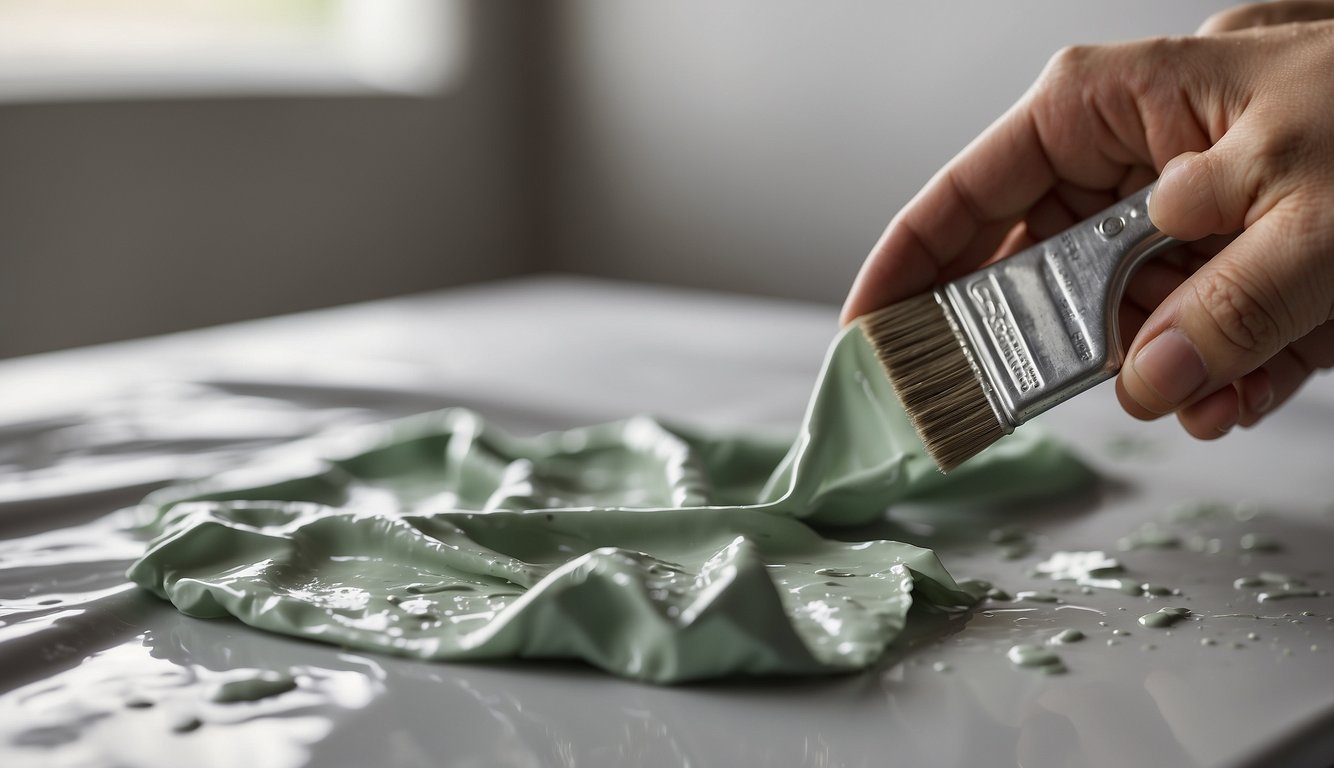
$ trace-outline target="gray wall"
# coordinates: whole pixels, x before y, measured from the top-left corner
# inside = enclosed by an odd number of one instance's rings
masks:
[[[0,105],[0,357],[268,315],[512,274],[530,269],[528,157],[529,85],[525,60],[512,55],[515,43],[530,33],[519,3],[470,3],[469,67],[456,88],[438,98],[338,97],[172,100],[70,104],[42,103]]]
[[[1149,1],[989,0],[902,3],[879,0],[677,0],[673,2],[566,0],[553,6],[557,45],[551,49],[552,97],[547,102],[553,152],[547,162],[543,239],[559,269],[833,301],[840,301],[862,260],[890,217],[927,178],[1023,92],[1053,53],[1064,45],[1193,31],[1210,13],[1233,4],[1216,0]]]
[[[918,2],[778,0],[461,0],[468,10],[468,69],[456,88],[438,98],[324,97],[0,105],[0,357],[305,309],[539,270],[562,270],[837,302],[885,223],[931,173],[1024,91],[1050,54],[1065,44],[1190,31],[1210,12],[1230,4],[1219,0],[1069,2],[1065,0]]]

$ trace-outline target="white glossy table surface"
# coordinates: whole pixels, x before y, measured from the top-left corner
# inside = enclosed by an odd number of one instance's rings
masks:
[[[1234,578],[1278,570],[1334,590],[1334,380],[1319,379],[1261,428],[1208,445],[1193,442],[1171,423],[1142,425],[1122,415],[1106,385],[1050,413],[1045,421],[1106,477],[1096,491],[1034,508],[960,511],[956,519],[923,521],[900,509],[882,532],[934,546],[955,575],[986,578],[1011,591],[1059,588],[1063,603],[997,603],[863,674],[827,679],[744,681],[666,689],[626,682],[575,664],[445,665],[382,657],[269,635],[230,621],[193,620],[128,585],[121,574],[137,550],[101,518],[167,481],[206,474],[243,459],[252,448],[326,429],[451,405],[467,405],[505,427],[524,433],[653,412],[718,427],[794,428],[835,325],[833,308],[568,278],[532,278],[0,363],[0,765],[397,766],[807,765],[812,766],[1329,766],[1334,756],[1334,597],[1259,603]],[[1091,596],[1031,574],[1034,564],[1060,549],[1108,551],[1144,580],[1179,588],[1181,596],[1154,598],[1102,591]],[[1208,499],[1223,501],[1221,517],[1170,525],[1196,548],[1116,550],[1116,542],[1146,521],[1167,521],[1171,507]],[[208,690],[240,669],[291,669],[302,685],[292,693],[247,704],[211,704]],[[1010,666],[1003,653],[1014,642],[1039,641],[1066,627],[1082,629],[1089,639],[1062,649],[1069,673],[1051,676]],[[1005,523],[1028,532],[1032,553],[1005,560],[986,532]],[[1138,626],[1137,616],[1173,603],[1197,614],[1169,632]],[[1244,552],[1238,546],[1246,532],[1275,538],[1279,552]],[[150,708],[126,706],[138,696],[158,702]]]

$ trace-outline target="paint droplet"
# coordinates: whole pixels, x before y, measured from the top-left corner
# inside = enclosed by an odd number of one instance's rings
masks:
[[[1032,602],[1047,603],[1055,603],[1059,602],[1059,598],[1054,595],[1033,591],[1021,591],[1016,593],[1016,599]]]
[[[1003,527],[990,530],[988,534],[988,539],[993,543],[999,544],[1016,542],[1025,540],[1027,536],[1026,533],[1019,529],[1010,527]]]
[[[1064,671],[1064,666],[1060,657],[1053,652],[1041,646],[1028,644],[1021,644],[1011,647],[1007,653],[1009,660],[1017,666],[1026,667],[1042,668],[1046,671],[1053,672]]]
[[[1052,644],[1067,644],[1082,641],[1085,637],[1084,633],[1076,629],[1065,629],[1058,633],[1048,641]]]
[[[1130,633],[1124,630],[1120,629],[1113,629],[1112,634],[1118,636],[1128,636]]]
[[[1148,522],[1143,525],[1135,532],[1118,540],[1117,545],[1120,550],[1127,551],[1137,549],[1173,549],[1182,546],[1180,537],[1168,529],[1164,528],[1153,522]]]
[[[1141,616],[1137,621],[1144,626],[1154,628],[1168,628],[1191,613],[1188,609],[1177,607],[1166,607],[1156,612]]]
[[[1113,646],[1118,645],[1118,641],[1112,638],[1106,640],[1106,646]]]
[[[247,701],[255,701],[288,692],[298,687],[295,679],[286,674],[272,671],[261,671],[246,678],[228,681],[216,686],[209,699],[218,703],[233,703]]]
[[[1243,551],[1254,552],[1276,552],[1281,550],[1282,546],[1278,541],[1273,538],[1253,533],[1248,533],[1241,536],[1239,542],[1239,546]]]
[[[845,578],[854,577],[856,574],[846,571],[829,568],[821,568],[813,572],[817,575],[827,576],[839,578]]]
[[[1200,638],[1200,645],[1205,646],[1212,646],[1216,644],[1216,641],[1212,638],[1206,637]]]
[[[1260,640],[1260,635],[1255,632],[1250,632],[1245,636],[1252,641],[1256,641]]]
[[[199,729],[202,725],[202,721],[196,717],[189,717],[172,725],[172,730],[178,733],[188,733]]]
[[[943,673],[951,671],[952,669],[951,665],[942,661],[937,661],[932,666],[934,671]]]

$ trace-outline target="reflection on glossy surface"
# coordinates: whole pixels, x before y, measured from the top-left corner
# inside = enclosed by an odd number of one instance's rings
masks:
[[[808,525],[868,523],[898,500],[1043,495],[1076,488],[1091,477],[1081,464],[1037,432],[1028,429],[946,478],[934,471],[861,333],[853,327],[834,340],[797,441],[791,447],[758,438],[712,436],[645,418],[523,439],[489,428],[471,412],[450,409],[333,440],[334,448],[299,447],[202,484],[159,491],[142,509],[156,537],[129,576],[194,617],[235,616],[251,626],[364,649],[435,659],[575,657],[625,676],[663,683],[739,673],[805,673],[863,668],[876,660],[904,627],[910,608],[956,612],[974,605],[981,591],[958,585],[930,551],[895,541],[840,542],[823,539]]]
[[[688,421],[739,429],[767,425],[791,432],[835,318],[829,309],[545,279],[480,288],[24,361],[0,362],[0,441],[52,446],[41,458],[54,478],[67,465],[68,494],[0,500],[0,602],[7,628],[41,627],[0,647],[0,766],[61,765],[76,753],[86,766],[310,764],[316,766],[560,765],[596,768],[627,765],[984,766],[1125,768],[1134,764],[1228,768],[1327,768],[1334,760],[1334,598],[1315,596],[1257,605],[1262,584],[1233,588],[1234,579],[1266,574],[1301,580],[1317,591],[1333,589],[1334,521],[1326,456],[1334,413],[1334,379],[1316,379],[1261,426],[1203,446],[1169,423],[1135,424],[1119,412],[1111,388],[1093,391],[1048,414],[1046,422],[1105,478],[1095,490],[1041,504],[895,505],[891,521],[853,529],[821,528],[827,538],[855,540],[890,538],[932,548],[955,575],[991,580],[999,589],[966,620],[914,615],[882,660],[859,675],[724,680],[706,685],[645,686],[571,663],[437,663],[377,654],[353,654],[223,620],[194,620],[125,581],[124,571],[140,544],[117,542],[106,525],[83,525],[144,496],[135,488],[86,493],[75,435],[43,436],[79,423],[85,436],[109,435],[96,421],[120,424],[96,449],[105,456],[165,455],[177,481],[214,473],[255,452],[254,441],[229,451],[225,437],[280,413],[275,427],[296,435],[464,403],[522,435],[658,408]],[[321,670],[350,680],[295,714],[285,712],[302,688],[256,702],[200,705],[192,732],[150,719],[171,706],[130,700],[101,727],[83,727],[78,707],[20,707],[13,698],[47,680],[63,681],[69,702],[97,678],[77,675],[81,664],[104,665],[103,658],[146,659],[145,676],[176,666],[206,682],[190,690],[202,700],[231,675]],[[1057,552],[1107,551],[1148,523],[1181,542],[1179,547],[1139,547],[1115,553],[1127,580],[1173,585],[1183,595],[1166,597],[1083,587],[1033,570]],[[1013,668],[1005,653],[1013,644],[1041,644],[1067,628],[1085,633],[1086,641],[1058,647],[1067,675]],[[1136,618],[1166,605],[1189,606],[1192,618],[1164,631],[1142,628]],[[29,730],[62,727],[84,736],[54,747],[15,746]],[[214,745],[235,732],[219,715],[253,715],[243,740]],[[1281,542],[1281,552],[1241,550],[1245,532]],[[1031,589],[1059,597],[1058,603],[1010,603],[1010,594]],[[1107,436],[1134,432],[1134,453],[1107,451]],[[178,382],[106,390],[106,379]],[[197,408],[219,439],[189,423]],[[112,742],[117,725],[134,749]],[[32,565],[5,569],[11,555]],[[172,431],[200,438],[173,442]],[[81,562],[61,566],[61,551]]]
[[[56,766],[100,765],[173,766],[182,764],[173,743],[183,739],[217,765],[250,765],[272,768],[305,765],[309,760],[309,745],[328,737],[334,724],[330,710],[365,708],[382,690],[382,682],[362,673],[296,666],[280,672],[239,668],[220,673],[197,665],[175,663],[150,655],[151,641],[123,644],[94,654],[75,668],[0,696],[0,755],[9,766],[34,762]]]

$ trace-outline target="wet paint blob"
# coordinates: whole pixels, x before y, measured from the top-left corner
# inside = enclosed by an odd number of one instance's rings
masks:
[[[1059,632],[1047,641],[1051,644],[1060,645],[1073,643],[1081,641],[1085,639],[1085,635],[1082,631],[1075,629],[1069,628]]]
[[[1094,475],[1070,453],[1033,426],[1013,434],[947,476],[937,472],[898,401],[872,346],[854,325],[834,339],[796,441],[709,432],[646,417],[529,437],[506,434],[465,409],[444,410],[258,454],[250,464],[210,479],[155,492],[139,508],[152,539],[128,573],[131,579],[193,617],[234,617],[254,627],[358,649],[440,660],[571,656],[626,677],[665,683],[738,674],[802,674],[856,670],[872,665],[911,622],[909,608],[958,614],[976,606],[986,589],[953,579],[932,551],[894,540],[850,541],[822,537],[820,529],[874,523],[899,501],[947,503],[980,498],[996,503],[1062,494],[1088,486]]]
[[[231,703],[256,701],[288,692],[297,688],[297,681],[288,674],[270,671],[256,671],[244,677],[223,682],[216,686],[210,695],[210,700],[217,703]]]
[[[1066,671],[1064,664],[1059,655],[1047,648],[1039,645],[1027,644],[1019,644],[1011,647],[1007,652],[1007,657],[1016,667],[1036,668],[1049,673],[1058,673]]]
[[[1169,607],[1161,609],[1156,612],[1143,615],[1137,620],[1142,626],[1153,628],[1169,628],[1189,615],[1190,611],[1184,608]]]

